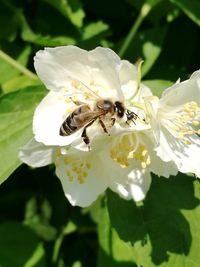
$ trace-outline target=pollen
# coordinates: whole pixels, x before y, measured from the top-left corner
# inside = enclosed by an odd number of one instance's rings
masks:
[[[193,111],[189,112],[189,116],[192,117],[193,117],[195,116],[195,112],[191,112]]]
[[[67,157],[64,157],[64,164],[68,164],[70,161],[71,160]]]
[[[174,131],[180,131],[180,127],[176,125],[174,125],[173,128]]]
[[[84,176],[81,174],[79,174],[77,178],[78,182],[81,184],[85,183],[84,182]]]
[[[73,179],[73,176],[71,172],[72,171],[67,170],[66,173],[67,176],[70,182],[71,181],[72,183]]]
[[[131,154],[133,148],[131,144],[131,140],[128,135],[124,135],[126,136],[121,137],[117,143],[116,141],[110,151],[110,157],[118,163],[123,168],[128,167],[129,165],[130,154]]]
[[[78,89],[80,85],[80,81],[76,80],[72,80],[71,85],[77,89]]]
[[[66,103],[71,103],[72,101],[70,97],[66,97],[65,100]]]
[[[118,163],[123,168],[125,168],[129,166],[132,160],[135,160],[140,162],[142,168],[146,168],[151,162],[148,150],[147,149],[144,144],[138,144],[135,139],[133,135],[125,135],[119,139],[118,138],[118,142],[115,142],[110,151],[110,157]]]
[[[187,139],[185,140],[184,141],[186,145],[191,145],[191,141]]]
[[[86,165],[86,166],[89,170],[91,168],[91,164],[87,162]]]
[[[77,180],[79,184],[83,184],[88,175],[88,172],[91,167],[91,164],[87,161],[89,160],[81,160],[83,161],[73,158],[74,157],[65,156],[64,158],[63,156],[63,161],[66,166],[67,169],[66,172],[67,179],[71,182],[75,180],[73,179],[77,179]]]
[[[165,123],[166,126],[173,136],[178,139],[182,141],[184,144],[189,145],[191,144],[190,137],[195,134],[199,134],[199,130],[198,128],[200,124],[200,106],[194,101],[192,101],[185,104],[181,107],[180,107],[178,111],[169,113],[170,114],[168,118],[166,118]]]
[[[85,99],[88,100],[91,98],[91,94],[87,92],[83,92],[85,93],[83,94]]]
[[[148,165],[150,165],[151,161],[149,153],[144,144],[140,144],[134,154],[134,158],[139,161],[141,162],[141,166],[143,169],[147,168]]]
[[[65,100],[66,103],[71,103],[71,100],[68,96]]]
[[[199,121],[193,120],[192,123],[193,126],[199,126]]]

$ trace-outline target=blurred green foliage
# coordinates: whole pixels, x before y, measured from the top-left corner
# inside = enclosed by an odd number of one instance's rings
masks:
[[[34,74],[33,59],[34,53],[45,46],[76,45],[85,49],[92,49],[98,46],[110,47],[124,58],[134,63],[141,57],[144,61],[142,68],[143,81],[158,95],[179,78],[186,79],[193,72],[199,68],[200,26],[200,0],[95,0],[0,0],[0,149],[1,153],[0,170],[0,181],[3,182],[0,188],[0,267],[95,267],[125,267],[132,266],[149,267],[158,266],[193,267],[198,266],[200,259],[199,249],[200,189],[198,180],[182,174],[169,180],[154,177],[150,192],[142,205],[124,201],[110,191],[107,198],[103,198],[88,209],[82,209],[70,206],[64,196],[60,182],[55,176],[53,166],[33,170],[19,163],[17,156],[19,150],[30,138],[33,111],[46,92],[43,86]]]

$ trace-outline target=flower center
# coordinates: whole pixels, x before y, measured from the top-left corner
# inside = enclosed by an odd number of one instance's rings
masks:
[[[83,184],[85,182],[85,178],[89,175],[88,174],[89,169],[90,171],[91,165],[88,159],[82,159],[84,158],[79,159],[75,158],[72,156],[66,155],[62,155],[58,149],[55,162],[56,167],[60,167],[61,163],[62,165],[63,163],[66,168],[66,175],[68,180],[72,182],[75,178],[81,184]]]
[[[73,100],[74,102],[79,101],[85,102],[93,100],[93,101],[99,98],[99,94],[101,91],[102,87],[99,86],[95,84],[93,80],[91,80],[89,86],[88,86],[81,82],[77,80],[72,80],[70,84],[64,89],[64,93],[65,92],[67,97],[66,100],[67,102],[71,102]]]
[[[74,178],[76,178],[80,184],[83,184],[85,182],[85,178],[86,178],[88,174],[88,170],[91,168],[90,164],[87,160],[83,161],[83,159],[81,162],[78,160],[74,158],[68,156],[64,156],[63,161],[67,168],[66,173],[66,175],[69,180],[69,181],[73,181]]]
[[[165,115],[163,120],[164,124],[167,128],[173,135],[175,137],[182,141],[186,144],[189,145],[191,144],[190,137],[191,135],[196,134],[200,134],[199,124],[200,118],[200,106],[194,101],[192,101],[187,103],[183,106],[177,110],[172,112],[168,113],[168,116]]]
[[[127,167],[131,164],[130,163],[131,160],[135,160],[140,162],[142,168],[145,168],[151,163],[150,156],[146,147],[143,143],[139,142],[138,138],[136,138],[136,136],[132,134],[133,135],[128,134],[130,135],[125,135],[119,138],[114,142],[110,151],[110,157],[118,163],[123,168]]]

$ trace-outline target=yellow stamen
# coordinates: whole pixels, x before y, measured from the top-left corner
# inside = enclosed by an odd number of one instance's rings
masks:
[[[80,82],[77,80],[72,80],[71,85],[76,88],[78,88],[80,86]]]
[[[64,164],[66,164],[67,165],[70,161],[70,159],[66,157],[64,157]]]
[[[191,145],[191,141],[187,139],[185,140],[184,141],[186,145]]]
[[[192,125],[197,126],[199,125],[199,121],[193,120],[192,123]]]

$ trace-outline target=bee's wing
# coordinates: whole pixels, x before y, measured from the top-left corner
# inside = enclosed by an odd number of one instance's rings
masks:
[[[102,111],[88,111],[90,112],[86,111],[88,112],[83,112],[79,114],[73,116],[73,120],[71,121],[71,125],[76,127],[80,128],[86,125],[93,120],[100,116],[104,114],[104,112]]]
[[[74,80],[72,84],[73,85],[74,85],[76,89],[80,90],[82,92],[83,90],[87,97],[89,97],[91,99],[98,100],[96,99],[101,99],[101,98],[97,93],[84,83],[79,80]],[[76,84],[77,82],[80,86],[81,84],[81,87],[77,86]]]

